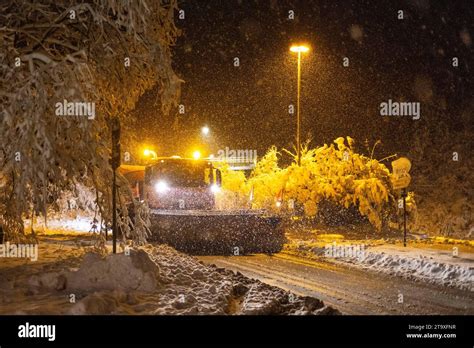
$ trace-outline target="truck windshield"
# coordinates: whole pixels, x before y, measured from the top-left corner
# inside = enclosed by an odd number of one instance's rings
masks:
[[[170,185],[174,187],[203,187],[209,185],[209,173],[210,169],[206,162],[205,163],[194,161],[163,161],[165,162],[158,163],[147,169],[150,182],[155,182],[160,180],[164,180]]]

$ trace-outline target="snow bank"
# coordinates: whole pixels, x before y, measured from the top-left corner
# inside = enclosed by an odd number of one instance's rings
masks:
[[[179,252],[172,248],[164,245],[154,246],[149,245],[131,250],[129,254],[110,254],[105,257],[89,252],[75,255],[71,246],[67,246],[68,252],[49,242],[41,243],[42,252],[38,263],[8,269],[3,279],[0,275],[0,289],[5,290],[5,296],[0,296],[0,314],[98,314],[205,315],[219,314],[240,315],[307,315],[340,314],[337,310],[327,306],[320,300],[309,297],[302,297],[231,271],[212,265],[206,265],[195,258]],[[68,301],[71,297],[74,297],[74,301]]]
[[[72,218],[52,219],[48,220],[47,227],[45,225],[44,228],[52,230],[63,230],[71,232],[89,232],[92,230],[94,223],[92,217],[77,216]]]
[[[348,263],[357,267],[396,276],[400,276],[411,279],[420,280],[445,286],[454,287],[471,291],[474,291],[474,255],[467,253],[460,253],[459,257],[453,257],[451,252],[443,250],[429,249],[423,249],[390,245],[377,246],[369,247],[357,257],[327,259],[339,262]]]
[[[346,260],[364,268],[389,274],[413,279],[417,279],[446,286],[449,286],[474,291],[474,260],[472,256],[463,258],[454,258],[447,253],[439,250],[431,250],[411,248],[404,251],[402,247],[390,246],[374,247],[374,249],[365,252],[362,257]]]
[[[418,243],[414,242],[406,247],[389,240],[350,240],[341,235],[329,234],[314,235],[311,239],[289,238],[290,242],[284,246],[284,252],[308,258],[322,258],[328,261],[352,266],[368,270],[436,284],[470,291],[474,291],[474,253],[469,252],[471,244],[456,240],[446,241],[441,246],[436,240],[429,242]]]
[[[132,250],[129,255],[121,254],[113,254],[103,259],[99,254],[93,253],[87,253],[84,257],[82,264],[78,271],[69,273],[67,277],[67,288],[73,290],[80,290],[84,291],[97,290],[119,290],[154,291],[165,281],[160,277],[159,266],[153,262],[145,251],[141,250],[136,251]]]
[[[194,258],[180,253],[169,247],[163,245],[156,247],[150,246],[131,252],[129,256],[124,254],[110,255],[103,259],[93,254],[86,255],[79,270],[69,274],[67,288],[90,292],[68,311],[72,314],[104,314],[123,313],[123,307],[128,307],[128,313],[165,314],[323,314],[338,314],[336,310],[325,306],[322,301],[297,296],[282,290],[245,277],[241,274],[212,266],[206,266]]]
[[[38,218],[34,225],[34,230],[45,232],[49,231],[60,232],[66,232],[70,233],[74,232],[79,233],[85,233],[90,232],[93,228],[94,224],[94,220],[93,216],[84,216],[76,214],[73,216],[49,216],[46,224],[43,218]],[[30,228],[31,224],[31,220],[25,218],[25,228]],[[97,222],[96,226],[99,227]]]

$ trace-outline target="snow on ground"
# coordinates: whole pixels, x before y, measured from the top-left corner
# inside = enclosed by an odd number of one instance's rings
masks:
[[[434,283],[440,285],[459,288],[465,290],[474,291],[474,253],[458,250],[456,256],[453,255],[453,248],[457,247],[453,245],[444,249],[436,245],[411,243],[406,247],[400,244],[389,244],[383,241],[362,241],[344,240],[342,235],[335,235],[331,242],[323,237],[320,242],[316,240],[304,241],[294,241],[285,247],[287,251],[301,253],[305,256],[321,257],[331,262],[341,263],[375,272],[381,272],[395,276],[401,276],[406,278]],[[331,254],[331,248],[337,252]]]
[[[398,245],[379,245],[370,247],[363,252],[360,257],[341,259],[337,259],[369,270],[387,273],[392,275],[421,280],[446,286],[450,286],[468,290],[474,291],[474,254],[470,253],[462,253],[457,257],[453,257],[452,251],[406,247]]]
[[[123,252],[103,257],[77,245],[78,241],[60,240],[48,236],[39,246],[39,258],[37,262],[15,259],[0,259],[0,314],[155,314],[162,315],[201,314],[315,314],[340,314],[337,310],[324,305],[322,301],[315,298],[298,296],[283,290],[219,267],[205,265],[195,258],[178,252],[172,248],[164,245],[153,246],[149,245],[131,250],[128,254]]]
[[[94,224],[93,220],[93,216],[86,216],[76,215],[78,216],[64,217],[58,217],[48,218],[46,223],[41,217],[35,222],[34,227],[35,230],[40,232],[47,233],[47,231],[54,231],[54,233],[58,233],[60,231],[64,232],[85,233],[90,232],[93,228]],[[28,229],[31,227],[31,220],[25,220],[25,228]],[[96,225],[98,229],[98,224],[96,224]]]

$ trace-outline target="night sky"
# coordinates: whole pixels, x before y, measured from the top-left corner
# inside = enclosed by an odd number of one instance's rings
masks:
[[[408,151],[419,127],[436,127],[437,122],[445,122],[451,131],[456,132],[472,124],[472,65],[473,1],[245,1],[181,1],[179,7],[185,11],[185,19],[174,19],[183,33],[174,49],[173,65],[177,73],[184,81],[181,102],[185,107],[185,114],[179,114],[176,108],[169,116],[161,113],[155,88],[141,98],[134,113],[141,138],[158,148],[161,155],[183,154],[192,146],[204,147],[204,139],[200,138],[200,127],[206,123],[211,129],[213,137],[205,140],[212,152],[227,147],[237,149],[256,149],[260,157],[271,144],[290,149],[295,142],[296,116],[288,114],[288,104],[296,104],[296,55],[289,52],[291,43],[305,42],[311,46],[311,51],[304,56],[302,64],[302,140],[312,137],[312,145],[319,146],[341,136],[352,136],[363,150],[365,140],[372,144],[378,139],[383,140],[376,157]],[[421,103],[421,119],[415,121],[408,117],[397,118],[380,116],[379,105],[389,100]],[[452,57],[459,57],[459,67],[452,67]],[[349,67],[343,67],[343,57],[349,57]],[[295,20],[288,19],[290,9],[295,12]],[[240,67],[233,67],[236,56],[240,61]],[[404,19],[398,19],[398,10],[403,10]]]

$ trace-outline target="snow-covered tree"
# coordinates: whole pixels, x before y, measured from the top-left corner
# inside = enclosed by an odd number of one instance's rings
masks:
[[[140,95],[155,84],[159,84],[163,111],[167,111],[179,98],[180,81],[171,68],[171,48],[179,32],[174,24],[174,13],[177,7],[176,1],[116,1],[112,0],[64,1],[48,0],[44,1],[23,0],[0,3],[0,135],[0,217],[9,240],[24,237],[23,218],[34,213],[46,214],[49,205],[57,200],[61,193],[72,188],[79,182],[95,189],[97,206],[106,224],[110,221],[111,184],[110,151],[110,119],[118,115],[126,129],[128,111],[132,109]],[[69,102],[93,103],[96,117],[58,115],[59,104]],[[136,207],[144,220],[139,220],[140,229],[133,230],[135,240],[142,241],[146,225],[142,207]],[[124,217],[120,220],[122,231],[131,233],[126,212],[123,208]],[[127,187],[123,178],[119,178],[122,192]],[[124,198],[119,201],[124,209]]]

